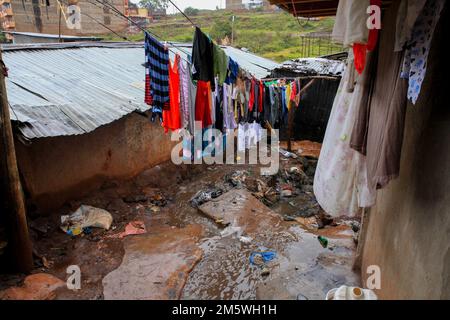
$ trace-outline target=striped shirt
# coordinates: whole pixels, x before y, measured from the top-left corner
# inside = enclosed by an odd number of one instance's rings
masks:
[[[169,53],[167,48],[145,31],[145,47],[146,65],[149,70],[148,70],[150,86],[150,94],[151,98],[147,97],[146,101],[152,101],[153,113],[160,114],[162,113],[162,109],[169,109],[169,72],[168,68],[169,60]]]

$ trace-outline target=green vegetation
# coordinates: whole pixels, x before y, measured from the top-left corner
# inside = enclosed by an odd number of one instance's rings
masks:
[[[226,35],[231,39],[232,16],[235,15],[234,32],[234,40],[233,47],[246,48],[257,54],[279,62],[300,57],[325,55],[341,51],[342,48],[336,45],[332,46],[329,39],[303,39],[303,49],[301,36],[307,36],[312,33],[327,34],[331,32],[334,22],[334,18],[326,18],[315,21],[302,20],[299,24],[293,16],[283,12],[273,12],[267,13],[259,11],[231,12],[223,10],[213,11],[201,10],[195,15],[190,15],[190,18],[215,40],[223,39]],[[149,29],[156,34],[166,40],[180,42],[192,42],[194,31],[192,26],[182,15],[178,14],[169,16],[151,25]],[[131,35],[130,40],[143,40],[143,35]]]

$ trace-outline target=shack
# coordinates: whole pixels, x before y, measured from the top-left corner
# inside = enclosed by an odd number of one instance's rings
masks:
[[[101,186],[105,180],[130,178],[142,171],[170,159],[173,142],[158,123],[151,123],[148,114],[149,106],[144,103],[144,83],[145,75],[143,43],[112,43],[90,42],[82,43],[8,45],[2,46],[4,62],[9,69],[7,84],[11,118],[14,126],[18,164],[25,191],[31,204],[40,212],[46,212],[59,207],[70,199],[80,197]],[[260,78],[267,76],[276,63],[241,50],[229,47],[223,47],[226,53],[252,74]],[[192,49],[192,44],[174,44],[171,50],[185,57]]]
[[[303,140],[308,140],[321,143],[324,137],[331,110],[342,75],[345,69],[345,65],[342,59],[331,59],[327,57],[319,58],[302,58],[286,61],[271,71],[271,78],[278,79],[301,78],[300,82],[302,87],[308,84],[311,79],[315,79],[313,84],[308,88],[302,96],[299,107],[295,109],[291,139],[300,141]],[[282,139],[287,139],[288,134],[286,126],[281,132]]]

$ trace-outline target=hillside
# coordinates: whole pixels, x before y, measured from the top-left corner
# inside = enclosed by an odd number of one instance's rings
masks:
[[[327,34],[331,32],[334,22],[334,18],[326,18],[316,21],[302,20],[299,24],[293,16],[281,11],[267,13],[255,11],[233,12],[220,10],[218,11],[200,11],[198,15],[191,16],[192,20],[214,39],[218,40],[226,35],[231,36],[231,24],[232,16],[235,15],[234,34],[234,41],[233,46],[246,48],[255,53],[273,60],[280,62],[290,59],[309,56],[317,56],[341,51],[340,46],[332,45],[328,39],[307,39],[301,40],[301,36],[306,36],[313,33]],[[171,15],[158,22],[152,24],[149,29],[165,40],[181,42],[191,42],[193,38],[193,26],[180,14],[178,15]],[[135,34],[127,38],[138,41],[143,39],[142,34]],[[304,47],[302,50],[302,42]]]

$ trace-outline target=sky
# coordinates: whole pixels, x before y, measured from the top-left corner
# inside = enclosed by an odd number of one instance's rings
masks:
[[[182,10],[183,10],[188,7],[192,7],[200,9],[215,9],[218,5],[220,9],[225,7],[225,0],[171,0]],[[169,5],[168,12],[170,14],[175,13],[175,8],[171,5]],[[131,2],[137,3],[140,1],[138,0],[131,0]]]

